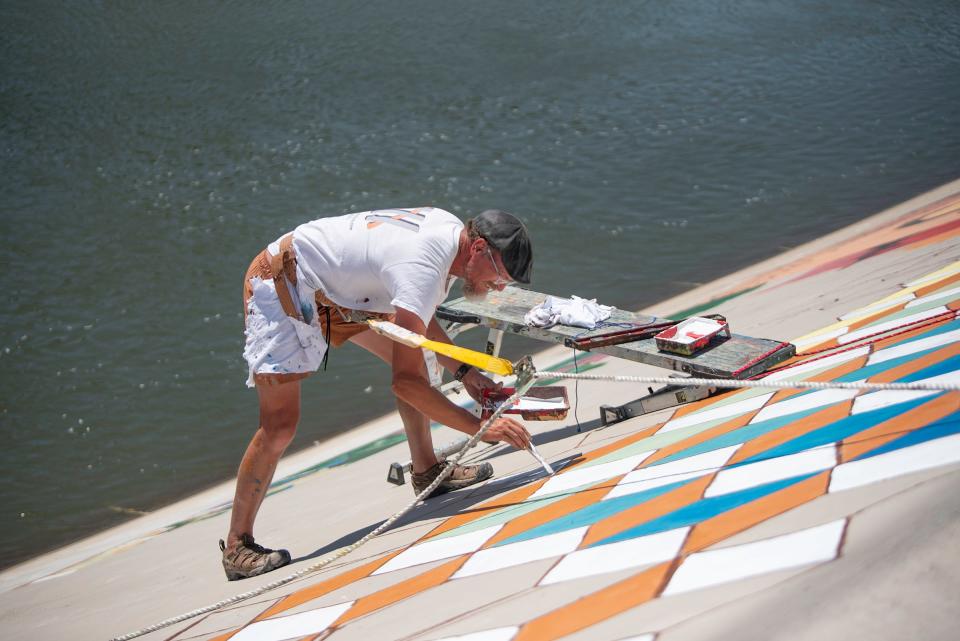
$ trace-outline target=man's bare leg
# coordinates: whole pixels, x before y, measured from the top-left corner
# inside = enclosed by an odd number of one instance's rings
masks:
[[[398,409],[410,447],[413,472],[419,473],[427,470],[438,462],[434,450],[430,428],[430,420],[418,410],[401,399],[396,399]],[[391,340],[372,331],[366,331],[351,337],[350,341],[375,355],[388,364],[391,364],[393,345]]]
[[[276,385],[257,385],[260,407],[260,424],[244,455],[239,468],[227,544],[228,549],[235,547],[239,542],[242,535],[246,534],[252,537],[255,518],[266,494],[280,458],[295,434],[300,414],[300,380]]]

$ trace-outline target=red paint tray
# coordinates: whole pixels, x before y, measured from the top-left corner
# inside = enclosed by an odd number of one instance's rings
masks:
[[[525,420],[533,421],[560,420],[565,418],[569,410],[569,402],[566,388],[562,386],[545,386],[530,388],[522,398],[511,408],[506,410],[504,414],[518,414]],[[495,409],[515,392],[515,388],[505,387],[498,391],[484,390],[481,401],[482,411],[481,418],[485,419],[489,417]],[[563,399],[559,402],[552,402],[547,399]]]
[[[715,339],[719,337],[730,338],[731,335],[727,321],[701,317],[691,317],[655,335],[655,339],[658,349],[669,352],[689,356],[705,348]]]

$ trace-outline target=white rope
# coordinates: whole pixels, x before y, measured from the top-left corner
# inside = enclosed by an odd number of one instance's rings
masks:
[[[257,596],[293,581],[322,568],[354,551],[385,531],[394,523],[410,511],[422,500],[433,492],[450,474],[465,454],[479,442],[496,419],[527,391],[535,381],[531,379],[525,383],[519,385],[513,395],[496,409],[482,425],[480,430],[465,442],[464,446],[452,457],[431,484],[416,496],[414,500],[375,529],[357,541],[337,551],[328,557],[311,566],[302,569],[290,575],[257,588],[177,616],[162,621],[133,632],[111,639],[111,641],[127,641],[146,634]]]
[[[533,379],[547,378],[552,379],[571,379],[669,385],[690,387],[697,386],[728,388],[810,389],[820,390],[835,389],[882,391],[896,390],[913,391],[960,391],[960,382],[921,381],[900,383],[874,383],[863,381],[842,382],[828,381],[747,380],[638,376],[622,376],[582,373],[544,372],[533,372]]]

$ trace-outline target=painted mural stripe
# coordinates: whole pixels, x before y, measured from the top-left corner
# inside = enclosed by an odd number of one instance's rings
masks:
[[[260,614],[255,620],[260,620],[268,618],[328,594],[344,586],[369,576],[403,550],[398,550],[374,561],[362,565],[320,582],[293,592]]]
[[[914,446],[932,440],[954,435],[960,432],[960,416],[954,413],[922,427],[908,432],[891,441],[860,456],[858,460],[891,452],[901,449]]]
[[[543,577],[538,585],[546,585],[634,568],[638,568],[670,560],[677,557],[690,528],[686,527],[642,537],[576,551],[568,554]]]
[[[803,393],[777,404],[763,408],[751,421],[756,423],[787,416],[836,404],[851,399],[859,394],[860,390],[834,389],[827,389]]]
[[[454,579],[466,577],[498,570],[548,558],[563,556],[577,549],[587,530],[587,526],[537,538],[480,550],[472,555],[466,563],[453,575]]]
[[[445,637],[436,641],[511,641],[519,630],[519,626],[509,626],[486,630],[462,635]]]
[[[926,310],[910,314],[899,315],[895,314],[893,318],[887,317],[889,320],[864,327],[846,334],[838,338],[838,343],[842,345],[858,340],[860,338],[883,331],[894,330],[908,323],[915,322],[919,322],[939,315],[949,311],[946,306],[942,305]]]
[[[764,459],[779,457],[817,447],[828,445],[842,440],[894,417],[905,411],[909,411],[926,401],[921,399],[854,415],[847,416],[822,427],[807,432],[753,456],[745,461],[752,462]]]
[[[691,526],[735,508],[778,491],[793,484],[803,481],[811,476],[809,474],[762,485],[720,496],[701,500],[655,519],[624,531],[614,536],[600,541],[597,545],[605,544],[687,526]]]
[[[738,415],[757,410],[762,407],[772,397],[774,393],[767,393],[741,401],[705,410],[667,421],[657,434],[663,434],[710,420],[733,418]]]
[[[523,502],[546,482],[545,478],[495,497],[480,505],[472,508],[468,511],[449,517],[424,537],[424,540],[435,537],[470,523],[491,515],[497,511],[514,506]]]
[[[707,548],[769,519],[813,500],[827,493],[827,488],[830,478],[830,471],[823,471],[768,495],[702,521],[694,526],[684,545],[684,553],[687,554]]]
[[[467,561],[468,556],[461,556],[430,570],[389,586],[356,600],[351,608],[341,614],[332,625],[336,627],[342,626],[362,616],[391,605],[444,583]]]
[[[522,625],[518,634],[514,637],[514,641],[551,641],[584,629],[628,610],[655,597],[659,593],[674,567],[674,561],[669,561],[652,567],[605,588],[592,593],[559,608],[533,619]]]
[[[519,541],[530,537],[523,534],[529,531],[535,530],[548,523],[556,523],[561,519],[590,505],[598,503],[609,490],[622,477],[615,477],[600,482],[584,490],[560,497],[556,500],[541,508],[509,521],[498,534],[490,539],[484,547]]]
[[[944,394],[909,411],[900,414],[871,428],[862,431],[843,440],[840,449],[840,462],[844,463],[855,459],[869,452],[874,451],[892,441],[899,438],[912,431],[935,422],[960,410],[960,394]]]
[[[341,614],[352,606],[353,602],[347,602],[327,607],[261,621],[254,622],[241,629],[232,637],[233,641],[279,641],[321,632],[328,628]]]
[[[842,464],[835,468],[832,475],[829,491],[835,493],[911,473],[960,462],[960,433],[949,436]]]
[[[742,462],[759,453],[808,431],[812,430],[849,415],[850,402],[843,405],[811,410],[795,415],[781,417],[764,422],[751,424],[727,435],[721,437],[700,447],[729,445],[737,441],[744,444],[731,458],[730,465]]]
[[[633,469],[654,452],[652,451],[644,451],[628,457],[588,467],[578,467],[552,477],[539,489],[530,498],[538,498],[558,493],[570,491],[624,474]]]
[[[922,305],[940,301],[944,302],[960,298],[960,287],[955,287],[934,292],[928,295],[916,299],[906,303],[905,308],[908,309]]]
[[[719,471],[714,481],[705,491],[704,498],[709,498],[743,490],[768,483],[833,468],[837,463],[837,453],[834,447],[821,447],[794,454],[747,464],[742,464]]]
[[[666,460],[682,452],[686,452],[699,445],[712,441],[717,438],[747,425],[751,419],[753,414],[747,414],[725,421],[713,427],[704,430],[670,445],[661,448],[644,463],[645,466],[653,465]]]
[[[502,526],[497,525],[488,528],[454,537],[444,538],[434,538],[407,548],[378,569],[373,572],[374,576],[413,566],[427,563],[475,551],[481,547],[488,539],[496,534]]]
[[[641,468],[629,473],[605,496],[604,501],[670,484],[706,475],[716,471],[723,467],[739,447],[739,445],[734,445],[715,450],[669,462]]]
[[[588,526],[592,529],[599,524],[616,518],[625,511],[638,508],[646,514],[656,514],[655,507],[661,497],[665,497],[671,511],[693,500],[698,500],[702,494],[702,488],[690,499],[678,503],[678,498],[688,493],[674,493],[686,483],[681,481],[670,485],[666,485],[640,493],[626,496],[608,501],[596,501],[551,520],[520,532],[502,542],[511,543],[538,538],[562,531]]]
[[[686,505],[691,504],[701,499],[706,488],[713,481],[713,475],[708,475],[691,481],[681,482],[672,487],[658,488],[649,492],[654,495],[634,505],[598,519],[592,524],[582,542],[581,547],[586,548],[646,522],[675,511]],[[604,504],[609,505],[632,498],[636,498],[641,495],[631,495],[622,499],[615,499]],[[669,490],[660,494],[661,490]]]
[[[840,519],[823,525],[764,540],[731,547],[695,553],[684,560],[663,591],[663,596],[671,596],[772,572],[797,567],[830,561],[837,557],[847,519]]]

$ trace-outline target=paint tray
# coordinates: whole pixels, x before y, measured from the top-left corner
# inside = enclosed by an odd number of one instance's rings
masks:
[[[566,387],[560,386],[544,386],[530,388],[511,408],[506,410],[503,414],[518,414],[525,420],[533,421],[560,420],[565,418],[569,410],[569,403]],[[515,388],[505,387],[498,391],[484,390],[481,400],[482,411],[481,418],[485,419],[515,392]]]
[[[720,337],[730,338],[730,332],[728,324],[724,321],[701,317],[691,317],[655,335],[655,341],[659,350],[689,356],[705,348],[714,340]]]

